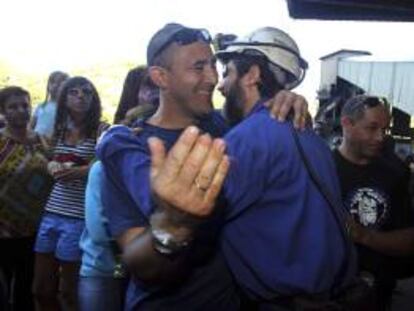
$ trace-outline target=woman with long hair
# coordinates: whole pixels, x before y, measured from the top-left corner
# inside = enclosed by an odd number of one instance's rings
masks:
[[[84,210],[85,190],[88,172],[94,158],[96,141],[101,131],[105,126],[101,121],[101,105],[99,96],[93,84],[87,79],[83,77],[74,77],[67,80],[63,85],[59,96],[54,133],[52,137],[53,151],[53,161],[49,162],[48,169],[56,181],[45,207],[45,211],[39,229],[35,245],[35,274],[33,286],[35,301],[38,310],[60,310],[60,304],[63,310],[77,310],[77,288],[80,258],[79,240],[84,227]]]
[[[128,110],[135,107],[139,104],[138,95],[141,83],[145,75],[146,71],[146,66],[139,66],[128,71],[128,72],[126,77],[124,81],[122,92],[120,99],[114,118],[114,124],[120,123],[124,118]]]
[[[148,116],[155,112],[157,106],[159,101],[159,90],[149,77],[147,66],[139,66],[129,71],[125,80],[120,100],[114,119],[115,124],[121,123],[128,126],[132,124],[138,116]]]
[[[62,85],[69,77],[67,73],[60,71],[53,71],[49,76],[46,89],[46,93],[45,100],[37,106],[33,114],[31,122],[31,129],[32,127],[37,134],[43,135],[49,138],[53,135],[54,125],[57,108],[57,100],[60,89]]]
[[[0,130],[0,247],[1,251],[0,260],[0,272],[4,275],[2,294],[0,301],[0,310],[33,310],[33,301],[31,293],[31,285],[33,278],[33,267],[34,261],[33,246],[42,208],[51,190],[53,180],[47,171],[47,145],[44,138],[33,132],[28,126],[31,112],[30,95],[26,90],[16,86],[9,86],[0,90],[0,113],[4,115],[7,122],[4,128]]]

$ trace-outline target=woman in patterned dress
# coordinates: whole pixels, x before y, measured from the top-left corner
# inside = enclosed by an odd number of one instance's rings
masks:
[[[6,122],[6,126],[0,130],[0,247],[1,251],[0,262],[0,270],[3,274],[3,286],[0,310],[33,310],[33,301],[31,293],[31,285],[33,277],[33,269],[34,255],[32,250],[41,211],[50,192],[53,180],[47,171],[47,145],[44,139],[30,130],[28,126],[31,112],[30,97],[29,92],[19,87],[11,86],[0,89],[0,113],[4,115]]]

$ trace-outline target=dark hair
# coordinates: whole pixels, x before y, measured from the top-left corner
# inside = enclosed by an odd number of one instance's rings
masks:
[[[79,86],[86,85],[91,86],[92,94],[91,106],[85,118],[82,130],[82,134],[87,138],[96,138],[97,133],[101,117],[101,102],[97,91],[91,81],[84,77],[73,77],[66,80],[62,86],[62,88],[58,98],[58,102],[55,123],[53,138],[53,143],[56,144],[57,140],[64,135],[68,127],[68,122],[69,112],[66,106],[66,102],[69,89]]]
[[[26,90],[18,86],[8,86],[0,90],[0,111],[4,113],[4,106],[6,102],[10,97],[15,96],[26,96],[30,99],[30,93]]]
[[[257,55],[250,55],[242,54],[244,55],[234,54],[225,61],[227,63],[232,60],[237,70],[237,72],[239,77],[243,77],[249,70],[253,65],[257,65],[260,70],[260,82],[258,85],[259,92],[261,97],[272,97],[283,88],[277,80],[275,76],[269,67],[269,64],[266,57]]]
[[[159,101],[159,90],[158,88],[149,77],[148,70],[146,66],[140,66],[129,71],[124,83],[121,98],[115,114],[114,121],[115,124],[119,123],[123,121],[128,111],[140,105],[145,104],[149,104],[157,106]],[[140,92],[144,90],[149,91],[149,92],[143,102],[139,97]]]
[[[159,97],[160,99],[159,91],[159,87],[154,83],[149,75],[148,71],[146,71],[144,76],[142,79],[138,94],[138,105],[146,104],[150,104],[157,107],[159,103]]]
[[[146,73],[146,66],[139,66],[129,71],[125,79],[120,100],[114,118],[114,123],[116,124],[120,122],[124,119],[126,114],[128,110],[135,107],[139,104],[138,101],[138,94],[140,86],[144,77]]]
[[[358,95],[351,98],[347,101],[343,107],[341,112],[341,116],[346,116],[355,121],[359,120],[359,119],[363,118],[365,110],[379,106],[382,106],[388,109],[389,105],[385,98],[373,96],[362,95]]]

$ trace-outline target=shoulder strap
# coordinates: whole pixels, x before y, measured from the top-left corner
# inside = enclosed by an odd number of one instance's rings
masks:
[[[298,135],[295,129],[291,127],[295,143],[300,155],[303,162],[313,182],[319,191],[328,203],[329,206],[339,227],[341,228],[342,233],[346,239],[349,239],[348,232],[346,225],[346,212],[342,204],[337,204],[337,200],[335,200],[333,195],[320,179],[307,157],[300,142]]]
[[[354,252],[353,242],[351,240],[348,233],[349,231],[348,227],[346,223],[346,212],[342,203],[338,204],[331,192],[320,179],[307,157],[300,142],[298,135],[295,129],[291,125],[291,131],[298,151],[306,169],[310,177],[314,184],[327,202],[340,230],[345,243],[347,253],[353,256]],[[347,265],[347,261],[345,261],[340,272],[337,279],[340,281],[336,283],[338,284],[349,273],[349,269],[351,269],[351,265]],[[336,286],[332,291],[340,290],[340,286]]]

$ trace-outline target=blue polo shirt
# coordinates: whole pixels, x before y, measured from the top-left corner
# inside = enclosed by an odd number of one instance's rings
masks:
[[[105,212],[108,217],[108,224],[112,235],[116,237],[132,227],[144,227],[148,226],[149,217],[153,211],[151,196],[149,174],[150,164],[149,149],[147,143],[149,137],[154,136],[161,138],[169,149],[181,134],[183,130],[169,130],[153,126],[142,121],[135,125],[142,127],[143,131],[137,135],[131,132],[127,127],[119,126],[112,127],[102,139],[97,149],[97,154],[105,168],[105,175],[102,194]],[[219,212],[224,209],[217,209],[217,213],[213,215],[200,228],[194,248],[191,252],[189,267],[190,274],[173,288],[159,288],[146,286],[136,279],[131,281],[127,293],[126,310],[192,310],[239,310],[239,298],[233,279],[217,246],[217,238],[223,223],[223,217]],[[214,112],[198,124],[201,129],[215,137],[222,136],[227,129],[223,119]]]
[[[301,158],[292,135],[292,125],[289,121],[281,123],[270,118],[268,110],[259,101],[244,121],[230,131],[226,136],[227,150],[231,160],[231,168],[224,186],[224,195],[227,201],[227,222],[223,230],[222,240],[222,248],[229,265],[239,285],[254,299],[273,299],[279,295],[288,296],[304,293],[319,293],[329,291],[333,287],[347,284],[353,277],[355,272],[355,259],[350,241],[343,238],[329,206],[310,178]],[[341,202],[340,189],[331,152],[323,141],[309,129],[297,134],[310,162],[325,185],[336,198],[337,202]]]

